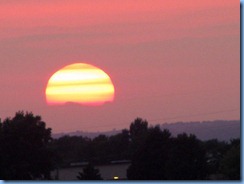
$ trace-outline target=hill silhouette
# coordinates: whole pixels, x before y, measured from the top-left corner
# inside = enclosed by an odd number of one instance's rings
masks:
[[[213,121],[205,121],[199,122],[201,121],[193,122],[186,122],[166,123],[160,124],[160,128],[163,129],[168,129],[174,136],[184,132],[188,134],[192,134],[196,135],[199,139],[204,140],[217,139],[221,141],[229,141],[230,139],[239,138],[241,129],[240,128],[240,120],[217,120]],[[59,133],[53,134],[52,138],[57,138],[61,137],[65,135],[74,136],[82,136],[90,138],[94,138],[101,134],[103,134],[109,136],[117,134],[121,132],[123,130],[110,130],[112,131],[100,132],[89,132],[79,131],[63,133]]]
[[[169,129],[172,134],[176,135],[183,132],[190,134],[195,134],[199,139],[204,140],[217,139],[223,141],[228,141],[235,138],[240,138],[240,130],[241,132],[240,125],[240,120],[217,120],[213,121],[193,122],[186,122],[168,123],[162,124],[161,127],[163,129]]]

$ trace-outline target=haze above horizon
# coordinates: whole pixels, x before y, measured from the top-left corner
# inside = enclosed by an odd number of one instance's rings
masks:
[[[129,124],[137,117],[146,119],[153,124],[181,121],[232,120],[240,120],[240,2],[226,0],[206,1],[191,0],[183,1],[159,0],[111,1],[107,0],[91,1],[86,0],[54,1],[45,0],[40,2],[25,0],[21,1],[14,0],[0,2],[1,27],[0,34],[1,73],[0,82],[1,86],[0,101],[0,118],[13,117],[18,110],[30,111],[37,115],[41,115],[48,127],[52,128],[54,133],[80,130],[85,131],[105,131],[113,129],[128,128]],[[77,62],[83,62],[99,67],[108,73],[115,87],[114,101],[98,106],[89,106],[70,103],[58,106],[48,106],[45,99],[45,91],[49,78],[62,67]]]

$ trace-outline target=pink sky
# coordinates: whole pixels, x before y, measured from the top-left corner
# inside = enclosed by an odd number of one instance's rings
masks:
[[[56,0],[50,1],[16,0],[0,1],[0,65],[0,83],[2,88],[0,93],[1,107],[0,115],[1,119],[14,116],[15,112],[19,110],[30,111],[37,115],[41,115],[47,126],[52,128],[54,133],[79,130],[88,131],[100,131],[125,128],[129,128],[130,123],[137,117],[145,118],[152,124],[181,121],[196,121],[222,119],[240,119],[240,2],[227,0],[189,0],[185,1],[171,0],[126,0],[122,1],[100,0]],[[50,76],[56,71],[66,65],[77,62],[85,62],[97,66],[109,74],[115,86],[115,102],[101,106],[93,107],[76,105],[54,106],[47,106],[45,99],[45,87]]]

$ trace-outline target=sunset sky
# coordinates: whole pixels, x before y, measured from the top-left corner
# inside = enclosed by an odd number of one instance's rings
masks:
[[[129,128],[130,124],[137,116],[147,120],[153,125],[166,122],[214,120],[218,119],[225,120],[240,119],[240,1],[220,0],[187,0],[183,1],[173,0],[56,0],[49,1],[45,0],[39,1],[31,0],[0,0],[0,82],[1,86],[0,97],[0,118],[13,117],[18,110],[31,111],[36,115],[41,115],[47,126],[52,128],[54,133],[80,130],[85,131],[103,131],[115,129]],[[114,101],[100,106],[90,106],[75,104],[71,104],[51,106],[46,103],[45,91],[49,78],[57,71],[63,67],[77,62],[86,63],[96,66],[105,71],[110,77],[114,85],[115,92]]]

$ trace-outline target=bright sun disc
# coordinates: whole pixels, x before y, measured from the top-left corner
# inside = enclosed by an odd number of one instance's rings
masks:
[[[46,89],[46,97],[47,103],[51,105],[54,104],[64,104],[69,102],[82,104],[87,105],[100,105],[106,103],[104,102],[109,102],[113,101],[114,97],[114,87],[110,78],[108,74],[107,74],[102,70],[92,65],[83,63],[76,63],[64,67],[53,74],[49,80]]]

